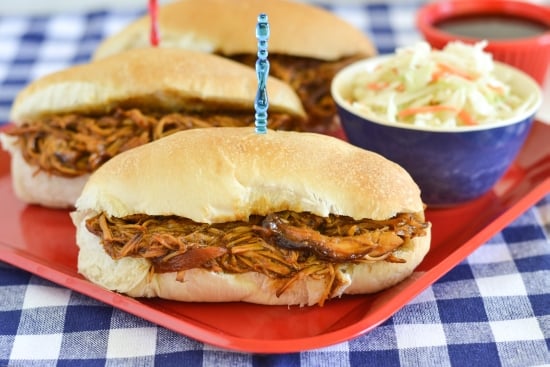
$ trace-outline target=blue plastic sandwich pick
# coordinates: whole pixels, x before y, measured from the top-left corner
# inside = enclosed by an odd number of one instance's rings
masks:
[[[268,19],[267,15],[262,13],[258,16],[258,20],[256,28],[256,37],[258,41],[258,50],[257,54],[258,58],[255,65],[258,82],[258,87],[254,105],[255,111],[255,132],[259,134],[267,134],[267,125],[268,107],[269,105],[266,86],[269,73],[268,48],[268,41],[270,33]]]

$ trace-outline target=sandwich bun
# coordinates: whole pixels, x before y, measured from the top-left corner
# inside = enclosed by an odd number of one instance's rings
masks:
[[[153,273],[148,259],[128,257],[115,260],[104,250],[99,238],[86,228],[86,220],[104,212],[109,217],[122,217],[140,214],[155,216],[177,216],[208,224],[247,220],[253,215],[263,215],[286,210],[311,213],[323,217],[333,214],[362,219],[386,220],[400,213],[411,213],[424,220],[424,206],[417,186],[405,170],[377,154],[360,149],[338,139],[320,134],[277,131],[270,131],[265,135],[256,134],[252,128],[208,128],[184,131],[123,153],[110,160],[92,174],[76,203],[72,217],[77,230],[77,243],[79,247],[78,270],[89,280],[106,288],[135,297],[158,297],[182,301],[214,302],[227,301],[242,301],[272,305],[312,305],[322,301],[326,280],[305,276],[280,295],[276,295],[277,280],[256,272],[234,273],[215,272],[200,268],[184,270],[183,281],[176,280],[177,272]],[[330,298],[351,294],[376,292],[396,284],[409,276],[422,260],[430,246],[430,229],[428,225],[425,235],[412,238],[393,253],[406,262],[400,263],[383,261],[341,262],[335,266],[342,283],[332,293]]]
[[[71,67],[45,76],[31,83],[18,94],[11,108],[11,120],[15,126],[21,126],[50,118],[69,114],[99,116],[111,114],[118,109],[128,109],[137,108],[146,111],[166,112],[219,110],[228,111],[246,111],[253,117],[253,104],[257,89],[257,76],[253,70],[236,62],[215,55],[179,49],[164,48],[131,50],[94,62]],[[15,136],[9,135],[9,129],[0,134],[1,146],[12,154],[12,177],[16,195],[25,202],[52,207],[72,207],[89,174],[87,173],[77,177],[66,177],[41,170],[38,166],[30,164],[22,156],[22,145]],[[305,119],[305,113],[298,97],[290,87],[274,78],[268,78],[267,88],[270,99],[270,111],[284,113],[301,120]]]
[[[159,46],[183,48],[226,55],[257,52],[257,41],[254,35],[258,14],[264,13],[268,14],[271,31],[269,42],[269,52],[275,54],[284,54],[326,60],[332,60],[356,54],[372,55],[376,53],[374,46],[364,33],[334,14],[320,7],[293,1],[281,0],[262,1],[258,0],[241,0],[237,1],[215,0],[183,0],[160,6],[158,10],[158,21],[161,40]],[[98,59],[129,49],[150,47],[149,32],[151,22],[149,16],[143,16],[101,43],[94,53],[93,58]]]
[[[180,49],[156,48],[129,50],[105,59],[68,68],[45,76],[31,83],[18,94],[10,111],[11,121],[17,124],[45,116],[69,113],[95,114],[106,113],[120,107],[144,107],[150,110],[156,109],[170,111],[229,107],[235,109],[252,110],[257,88],[257,77],[254,71],[240,64],[216,55]],[[270,98],[270,110],[274,112],[284,112],[304,116],[305,112],[298,97],[290,87],[274,78],[268,78],[267,91]]]
[[[270,31],[268,46],[271,75],[289,84],[297,93],[307,114],[307,119],[301,130],[332,135],[338,133],[340,126],[335,103],[330,93],[330,83],[336,73],[344,67],[356,61],[376,54],[377,50],[365,32],[322,7],[288,0],[240,0],[236,1],[218,0],[183,0],[160,6],[158,10],[158,24],[160,35],[159,47],[183,48],[221,55],[254,68],[257,58],[258,43],[254,32],[259,14],[264,13],[268,16]],[[129,49],[151,47],[149,39],[151,23],[150,16],[144,16],[101,42],[92,58],[99,59]]]

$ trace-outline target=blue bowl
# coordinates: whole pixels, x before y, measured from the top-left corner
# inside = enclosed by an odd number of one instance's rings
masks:
[[[332,93],[337,105],[340,121],[350,143],[365,149],[376,152],[397,163],[406,169],[421,189],[423,201],[430,206],[452,206],[470,201],[487,193],[509,168],[522,146],[528,134],[536,113],[542,102],[542,93],[534,80],[522,72],[505,65],[496,63],[495,71],[497,75],[506,73],[508,82],[521,95],[533,94],[538,96],[530,109],[513,120],[502,121],[483,126],[459,127],[449,129],[411,126],[406,124],[375,121],[362,115],[346,101],[346,92],[355,75],[373,67],[386,57],[383,56],[357,62],[340,71],[335,77],[332,84]]]

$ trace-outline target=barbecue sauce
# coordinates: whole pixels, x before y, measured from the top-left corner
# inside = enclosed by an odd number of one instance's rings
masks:
[[[550,24],[545,24],[531,19],[510,15],[494,14],[488,14],[484,15],[466,16],[455,17],[443,20],[437,23],[436,27],[445,32],[459,36],[480,39],[493,40],[516,39],[534,37],[550,31]]]

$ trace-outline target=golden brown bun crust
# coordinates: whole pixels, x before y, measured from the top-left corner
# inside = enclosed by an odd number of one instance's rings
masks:
[[[255,70],[219,56],[179,49],[149,48],[124,52],[96,62],[71,67],[36,80],[19,93],[12,107],[11,118],[15,124],[44,115],[68,113],[105,113],[118,106],[129,107],[138,107],[145,106],[150,109],[179,110],[199,107],[204,100],[207,105],[226,106],[253,111],[253,103],[257,89],[257,78]],[[274,78],[269,78],[267,86],[271,111],[287,112],[293,115],[305,116],[300,100],[293,90],[287,85]]]
[[[159,7],[158,18],[160,37],[160,46],[184,48],[227,55],[242,53],[257,53],[257,41],[255,37],[255,29],[258,15],[263,12],[268,15],[270,25],[269,52],[327,60],[333,60],[357,54],[372,55],[376,53],[374,46],[366,35],[360,30],[326,10],[312,5],[283,0],[241,0],[237,1],[217,0],[182,0]],[[126,49],[149,47],[150,18],[145,16],[130,24],[120,32],[105,40],[95,52],[94,59],[99,59]]]
[[[386,219],[402,212],[422,213],[423,209],[419,188],[404,169],[379,155],[361,149],[339,139],[319,134],[282,131],[270,131],[264,135],[256,134],[253,128],[208,128],[184,131],[120,154],[103,165],[91,177],[76,204],[77,210],[91,210],[119,217],[139,213],[154,215],[176,215],[207,223],[246,220],[252,214],[263,215],[280,210],[307,211],[322,216],[332,213],[357,218]]]

